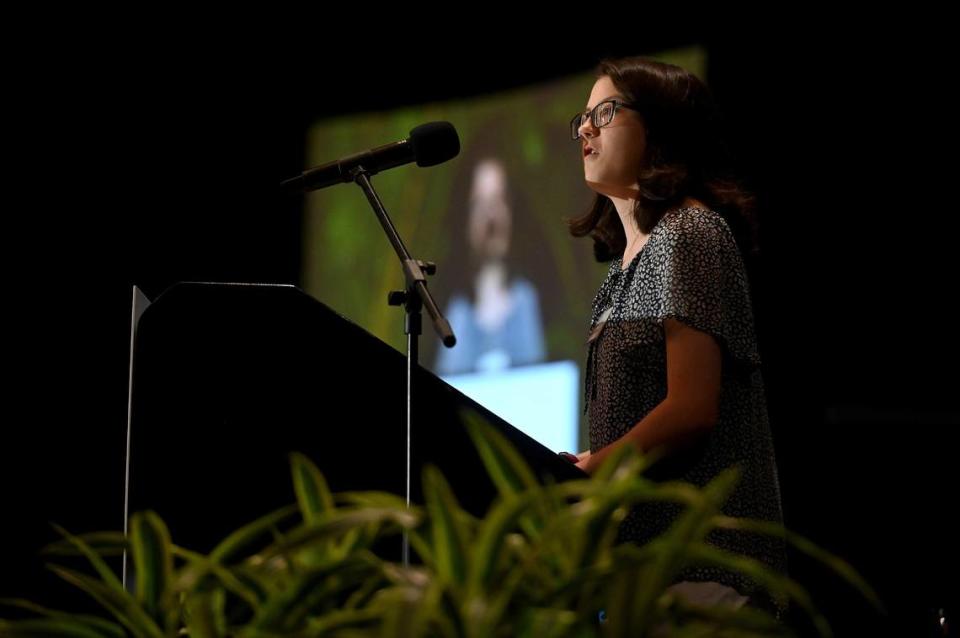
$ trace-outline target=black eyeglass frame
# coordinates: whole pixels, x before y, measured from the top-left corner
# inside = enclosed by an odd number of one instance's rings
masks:
[[[624,102],[614,99],[609,99],[601,102],[596,105],[589,111],[585,113],[579,113],[572,118],[570,122],[572,140],[576,141],[580,138],[579,129],[582,125],[584,121],[584,116],[589,116],[595,128],[601,128],[607,126],[614,121],[618,108],[626,108],[636,112],[640,112],[636,105]],[[600,107],[611,102],[614,106],[609,120],[601,125],[598,121],[598,116]]]

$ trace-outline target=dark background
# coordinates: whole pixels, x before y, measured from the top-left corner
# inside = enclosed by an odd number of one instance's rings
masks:
[[[936,24],[891,18],[883,24],[810,18],[731,32],[710,24],[663,22],[653,29],[629,22],[611,34],[609,20],[593,24],[585,7],[580,20],[569,22],[551,39],[533,42],[525,32],[429,37],[306,38],[294,24],[275,30],[250,26],[241,34],[199,29],[188,35],[119,30],[47,52],[35,41],[13,65],[8,82],[10,168],[3,220],[6,285],[4,416],[0,448],[4,550],[0,594],[78,605],[44,570],[36,549],[54,538],[48,520],[78,531],[121,528],[131,285],[137,284],[153,296],[178,280],[298,282],[301,199],[279,197],[274,185],[303,169],[305,127],[317,117],[475,95],[586,71],[603,55],[652,54],[677,45],[702,44],[708,48],[708,81],[726,111],[735,149],[762,204],[762,250],[752,285],[787,525],[850,560],[876,587],[892,612],[891,622],[881,621],[836,579],[797,557],[793,572],[843,630],[923,636],[939,605],[956,614],[957,524],[948,512],[957,496],[952,472],[960,413],[955,400],[959,347],[954,325],[956,208],[952,200],[954,141],[949,40],[936,35]]]

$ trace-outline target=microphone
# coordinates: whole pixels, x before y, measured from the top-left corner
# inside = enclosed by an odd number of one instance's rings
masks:
[[[435,121],[418,126],[411,130],[410,135],[407,139],[377,147],[306,170],[300,176],[288,179],[281,183],[281,188],[294,190],[309,191],[321,189],[335,184],[354,181],[351,171],[358,166],[362,166],[370,175],[415,161],[418,166],[425,167],[436,165],[447,161],[458,155],[460,150],[460,142],[457,132],[451,123],[443,121]]]

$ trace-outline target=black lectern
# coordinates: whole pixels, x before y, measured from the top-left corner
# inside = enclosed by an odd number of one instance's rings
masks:
[[[405,356],[299,289],[286,285],[185,283],[174,286],[135,313],[131,361],[127,512],[154,509],[166,520],[176,543],[205,552],[235,528],[280,506],[294,502],[287,455],[291,451],[303,452],[319,466],[333,491],[377,489],[405,495],[405,397],[404,392]],[[557,482],[586,476],[582,471],[419,366],[414,380],[420,394],[415,405],[412,450],[411,500],[422,503],[421,470],[425,463],[435,464],[447,477],[462,505],[479,516],[496,494],[459,416],[459,408],[467,405],[480,413],[513,443],[543,481],[548,476]]]

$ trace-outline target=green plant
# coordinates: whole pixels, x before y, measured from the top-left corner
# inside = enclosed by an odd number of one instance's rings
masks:
[[[786,636],[792,631],[764,612],[751,608],[723,609],[692,606],[666,592],[673,578],[691,563],[710,564],[741,571],[779,597],[802,606],[822,635],[831,635],[828,623],[815,609],[807,592],[797,583],[748,558],[725,553],[703,542],[714,527],[744,529],[782,536],[800,550],[826,563],[879,607],[876,595],[847,563],[773,524],[724,517],[719,509],[737,482],[737,470],[726,471],[701,490],[684,483],[655,483],[643,477],[646,460],[626,445],[588,479],[542,485],[509,442],[473,412],[464,414],[469,431],[499,494],[482,520],[462,509],[446,480],[434,466],[426,466],[422,476],[425,505],[408,507],[402,497],[382,492],[331,493],[321,472],[304,455],[292,454],[290,462],[297,503],[271,513],[235,531],[206,556],[173,544],[163,521],[151,511],[132,515],[129,535],[100,533],[77,536],[60,529],[65,539],[45,549],[50,555],[85,555],[99,579],[55,564],[50,566],[59,576],[88,593],[110,614],[110,619],[59,612],[20,599],[2,602],[38,613],[39,618],[0,622],[0,636],[124,637],[319,636],[443,636],[471,638],[502,636],[648,636],[655,628],[670,635]],[[614,545],[617,527],[631,504],[644,500],[668,500],[685,504],[683,513],[666,533],[644,546]],[[421,563],[405,566],[381,559],[370,548],[377,539],[405,532]],[[135,582],[132,592],[125,590],[103,558],[127,550],[131,553]],[[597,623],[598,610],[605,609],[608,621]]]

